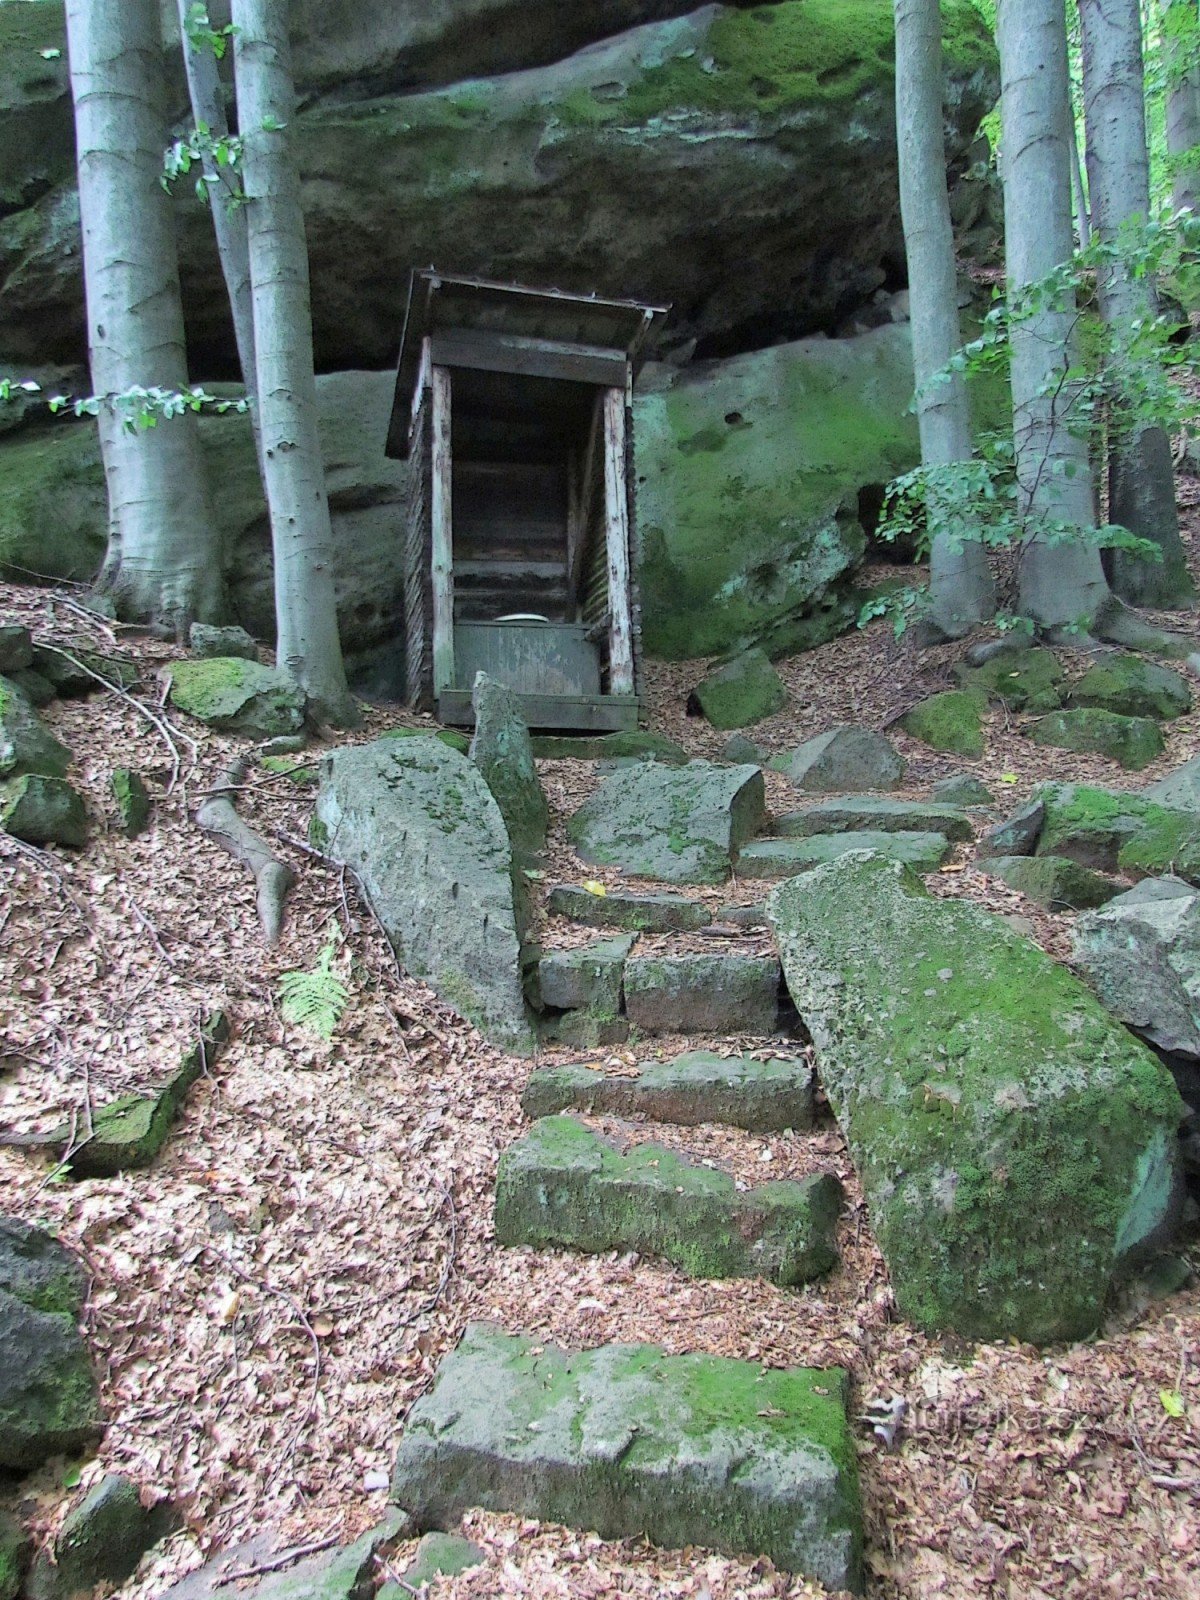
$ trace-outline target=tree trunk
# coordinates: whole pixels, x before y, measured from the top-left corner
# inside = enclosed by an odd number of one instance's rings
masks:
[[[236,0],[232,8],[239,121],[244,143],[244,187],[253,297],[256,368],[265,485],[272,529],[278,662],[305,691],[321,716],[340,725],[355,720],[353,702],[348,692],[338,630],[333,571],[333,540],[318,427],[312,335],[309,270],[298,176],[290,145],[295,99],[288,43],[286,6],[279,0]]]
[[[1068,375],[1076,365],[1076,310],[1070,289],[1056,302],[1021,312],[1022,294],[1073,259],[1070,159],[1070,108],[1065,11],[1062,0],[999,0],[998,39],[1001,59],[1006,247],[1009,305],[1017,311],[1010,326],[1014,432],[1020,510],[1028,529],[1020,551],[1019,609],[1045,630],[1089,625],[1108,593],[1098,548],[1069,530],[1094,528],[1095,511],[1087,448],[1074,414],[1078,391]]]
[[[961,344],[957,305],[957,276],[945,166],[940,0],[895,0],[896,48],[896,101],[902,211],[907,256],[915,379],[923,465],[933,469],[971,460],[973,447],[967,391],[962,374],[934,382]],[[963,538],[964,511],[940,494],[934,480],[927,498],[931,552],[932,622],[945,637],[960,637],[994,612],[994,588],[982,543]]]
[[[238,187],[229,167],[221,167],[209,157],[204,162],[220,263],[230,302],[235,338],[244,385],[251,403],[251,423],[259,445],[259,417],[255,400],[256,370],[252,290],[245,210],[239,202]],[[216,53],[208,44],[190,42],[187,22],[194,0],[178,0],[183,58],[194,124],[205,124],[215,142],[227,138],[229,130]]]
[[[1167,147],[1174,166],[1172,184],[1174,209],[1200,210],[1200,52],[1200,21],[1197,17],[1195,0],[1162,0],[1163,46],[1167,77],[1166,97]],[[1186,31],[1176,33],[1175,29],[1181,17],[1185,19]]]
[[[1118,246],[1123,234],[1149,223],[1150,204],[1140,0],[1080,0],[1088,173],[1094,229],[1104,243]],[[1116,439],[1110,464],[1110,520],[1157,544],[1163,558],[1157,562],[1119,550],[1112,551],[1110,570],[1114,593],[1130,603],[1162,607],[1185,605],[1194,594],[1180,537],[1170,442],[1163,427],[1135,426]],[[1157,316],[1157,298],[1152,278],[1135,276],[1118,260],[1102,265],[1098,281],[1101,318],[1118,345],[1131,336],[1137,325]]]
[[[81,220],[92,385],[105,407],[99,433],[109,493],[110,551],[101,577],[124,617],[162,624],[181,636],[192,620],[219,620],[223,611],[222,548],[209,497],[195,417],[189,413],[134,432],[122,424],[111,399],[136,387],[186,391],[188,380],[172,204],[161,183],[165,130],[162,43],[158,0],[68,0],[66,14],[72,88],[75,103]]]

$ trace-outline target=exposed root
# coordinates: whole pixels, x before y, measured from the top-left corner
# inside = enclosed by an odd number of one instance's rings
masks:
[[[268,945],[274,945],[280,936],[286,898],[295,881],[293,870],[273,854],[265,840],[238,815],[234,797],[245,778],[250,757],[239,756],[210,791],[196,813],[196,824],[251,872],[256,884],[258,914]]]

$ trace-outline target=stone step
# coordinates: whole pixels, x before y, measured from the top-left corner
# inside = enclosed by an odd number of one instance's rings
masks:
[[[944,834],[929,832],[881,832],[864,830],[842,833],[818,834],[803,838],[777,838],[757,840],[742,848],[737,868],[739,877],[746,879],[780,879],[792,877],[833,861],[853,851],[872,851],[894,861],[906,864],[921,872],[934,872],[946,859],[951,847]]]
[[[630,1022],[646,1034],[689,1034],[701,1032],[771,1036],[777,1029],[782,972],[777,958],[720,953],[695,955],[630,957],[625,966],[624,985],[626,1013]]]
[[[695,931],[709,925],[712,916],[702,904],[683,896],[667,894],[637,894],[614,892],[598,895],[581,887],[560,885],[551,888],[547,898],[547,911],[593,927],[652,933]]]
[[[837,1260],[835,1229],[842,1193],[838,1180],[829,1174],[739,1192],[729,1174],[689,1164],[664,1147],[646,1143],[624,1153],[570,1116],[545,1117],[501,1156],[496,1187],[495,1234],[500,1245],[569,1248],[592,1254],[615,1249],[664,1258],[691,1276],[706,1278],[761,1277],[782,1285],[807,1282],[827,1272]]]
[[[758,1364],[696,1354],[669,1355],[654,1345],[609,1345],[581,1354],[474,1323],[440,1369],[434,1387],[411,1409],[399,1447],[391,1494],[421,1528],[453,1528],[469,1508],[513,1513],[596,1532],[604,1539],[643,1538],[662,1547],[702,1546],[735,1555],[768,1556],[781,1570],[814,1578],[831,1589],[862,1590],[862,1511],[843,1369],[767,1369]]]
[[[770,831],[775,837],[800,838],[851,831],[938,833],[953,841],[964,841],[973,838],[974,830],[971,820],[960,807],[930,802],[905,801],[883,796],[860,795],[833,797],[776,817]]]
[[[688,1052],[668,1061],[642,1063],[635,1076],[606,1073],[583,1065],[540,1069],[531,1075],[521,1100],[525,1115],[534,1120],[572,1109],[626,1117],[640,1114],[656,1121],[681,1126],[715,1123],[761,1133],[811,1129],[814,1121],[814,1073],[803,1059],[778,1057],[762,1060],[745,1054],[726,1058],[707,1051]]]

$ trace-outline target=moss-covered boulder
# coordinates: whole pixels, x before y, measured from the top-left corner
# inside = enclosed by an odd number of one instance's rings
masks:
[[[1072,957],[1105,1006],[1127,1025],[1172,1055],[1200,1059],[1200,895],[1177,879],[1151,879],[1075,923]]]
[[[25,692],[8,678],[0,676],[0,779],[12,778],[29,772],[61,778],[66,774],[71,758],[70,753],[46,728]]]
[[[1043,855],[984,858],[977,863],[981,871],[1000,880],[1037,904],[1051,910],[1083,910],[1101,906],[1122,892],[1121,882],[1064,857]]]
[[[267,738],[296,731],[304,725],[305,695],[283,671],[237,657],[178,661],[168,669],[171,703],[183,712],[216,729],[259,738]]]
[[[983,724],[984,696],[976,690],[950,690],[931,696],[914,707],[901,720],[900,726],[913,737],[939,751],[975,758],[982,756],[985,749]]]
[[[1177,1131],[1183,1105],[1167,1069],[1103,1010],[1082,983],[1000,920],[964,901],[934,900],[908,870],[873,856],[855,856],[774,890],[768,905],[793,999],[814,1038],[819,1073],[864,1185],[873,1224],[902,1313],[925,1331],[1044,1342],[1084,1337],[1099,1325],[1109,1288],[1126,1263],[1171,1220],[1176,1185]]]
[[[0,830],[28,843],[40,845],[52,843],[75,849],[82,849],[87,840],[87,813],[81,796],[66,779],[33,773],[26,773],[0,785]]]
[[[740,1189],[727,1173],[688,1163],[664,1147],[647,1143],[622,1152],[570,1116],[552,1116],[537,1122],[525,1137],[502,1153],[497,1175],[495,1229],[500,1245],[569,1248],[593,1254],[615,1249],[668,1259],[690,1276],[705,1278],[762,1277],[783,1285],[807,1282],[828,1272],[837,1259],[834,1232],[843,1194],[836,1178],[826,1173],[798,1183],[774,1182],[755,1189]]]
[[[954,672],[962,689],[979,691],[1004,704],[1009,710],[1045,712],[1059,707],[1064,672],[1055,655],[1050,650],[1029,648],[1022,650],[1001,650],[980,665],[959,664]]]
[[[26,1532],[16,1518],[0,1508],[0,1600],[17,1600],[23,1586],[25,1574],[33,1555],[34,1547],[32,1536]]]
[[[776,1030],[781,974],[776,957],[716,953],[632,956],[626,964],[624,978],[626,1012],[631,1022],[645,1034],[732,1033],[770,1035]]]
[[[784,1571],[811,1576],[830,1589],[860,1591],[862,1583],[862,1514],[846,1374],[840,1369],[783,1369],[697,1354],[672,1356],[651,1345],[611,1345],[580,1353],[473,1323],[407,1418],[392,1481],[392,1499],[409,1511],[418,1527],[453,1527],[470,1507],[516,1513],[599,1533],[603,1539],[635,1538],[675,1549],[693,1545],[756,1558],[765,1555]]]
[[[582,860],[668,883],[721,883],[728,878],[742,846],[760,829],[765,818],[765,790],[762,772],[753,766],[728,767],[695,760],[680,769],[645,762],[612,775],[570,818],[567,834]]]
[[[33,663],[33,648],[32,639],[28,629],[18,624],[0,623],[0,673],[5,675],[30,669]]]
[[[469,753],[496,800],[507,828],[516,857],[527,861],[537,856],[545,846],[550,811],[537,771],[528,731],[517,694],[481,672],[477,675],[472,698],[477,721]]]
[[[709,673],[695,688],[692,698],[708,722],[719,730],[737,729],[760,722],[781,709],[787,702],[786,687],[764,651],[756,647],[742,653]]]
[[[469,736],[457,729],[425,726],[427,727],[401,727],[387,730],[379,736],[385,739],[397,739],[434,736],[449,748],[464,756],[469,754],[471,741]]]
[[[420,1540],[413,1561],[402,1573],[398,1582],[387,1582],[377,1591],[376,1600],[406,1600],[439,1577],[456,1576],[486,1563],[488,1557],[483,1549],[460,1535],[434,1532],[427,1534]]]
[[[1118,653],[1104,657],[1094,665],[1070,688],[1069,703],[1075,707],[1091,707],[1129,717],[1167,719],[1178,717],[1191,709],[1192,696],[1185,678],[1178,672],[1138,656]]]
[[[100,1429],[100,1410],[90,1357],[77,1327],[88,1277],[74,1256],[46,1234],[14,1219],[0,1219],[0,1469],[24,1471],[40,1466],[50,1456],[80,1448],[94,1440]]]
[[[313,832],[327,854],[351,866],[363,885],[400,961],[414,977],[427,979],[442,999],[499,1045],[525,1055],[533,1050],[533,1037],[522,988],[521,949],[527,910],[514,870],[512,846],[498,805],[474,764],[431,735],[338,749],[322,761]]]
[[[1053,712],[1034,723],[1028,731],[1033,742],[1041,746],[1107,756],[1128,770],[1141,770],[1162,754],[1165,744],[1159,725],[1149,717],[1128,716],[1097,708],[1080,708]]]
[[[188,639],[190,654],[201,659],[224,658],[240,658],[253,661],[258,659],[256,642],[245,629],[237,625],[215,625],[196,622],[191,624]]]

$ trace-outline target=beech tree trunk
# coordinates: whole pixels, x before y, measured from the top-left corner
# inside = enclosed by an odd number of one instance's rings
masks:
[[[290,145],[295,99],[287,32],[287,6],[280,0],[233,0],[234,52],[240,130],[244,141],[243,175],[253,299],[255,354],[264,479],[272,529],[278,662],[307,694],[320,715],[339,725],[354,721],[355,711],[347,686],[338,630],[333,569],[333,540],[318,427],[311,319],[310,278],[298,175]]]
[[[1083,53],[1083,71],[1088,173],[1094,230],[1101,241],[1118,246],[1122,233],[1147,225],[1150,216],[1149,163],[1145,120],[1145,91],[1140,0],[1079,0]],[[1163,559],[1149,560],[1118,549],[1111,552],[1110,579],[1117,597],[1135,604],[1165,607],[1185,605],[1194,593],[1181,543],[1170,441],[1163,427],[1138,427],[1116,439],[1110,463],[1110,520],[1157,544]],[[1119,346],[1131,338],[1137,324],[1154,318],[1158,311],[1154,282],[1149,276],[1136,277],[1118,261],[1102,266],[1098,281],[1101,317]]]
[[[1172,183],[1174,209],[1200,210],[1200,37],[1200,27],[1195,0],[1161,0],[1164,54],[1167,76],[1166,100],[1168,153],[1175,164]],[[1182,17],[1184,23],[1183,30],[1177,34],[1176,27]]]
[[[223,612],[222,548],[209,497],[195,417],[190,413],[133,431],[123,425],[111,399],[136,387],[186,391],[188,378],[172,205],[160,182],[166,137],[162,41],[158,0],[67,0],[66,21],[75,112],[89,346],[93,389],[104,405],[99,434],[109,494],[109,547],[101,578],[123,617],[167,626],[179,637],[193,620],[219,620]]]
[[[940,0],[895,0],[896,48],[896,103],[902,213],[907,256],[916,393],[923,465],[935,468],[971,460],[973,446],[967,390],[961,374],[934,382],[961,344],[957,305],[957,276],[945,164]],[[994,588],[982,543],[966,539],[962,505],[952,506],[933,484],[927,499],[931,551],[932,619],[938,631],[950,638],[960,637],[995,611]]]
[[[229,167],[221,167],[209,157],[204,162],[220,263],[230,303],[236,345],[245,388],[251,403],[251,422],[258,442],[259,420],[255,399],[256,371],[252,289],[245,210],[237,201],[238,184]],[[188,31],[188,16],[195,0],[177,0],[182,40],[182,52],[194,124],[207,126],[214,141],[225,139],[230,132],[216,53],[205,43],[192,44]]]
[[[1015,449],[1020,511],[1029,524],[1020,554],[1018,607],[1046,631],[1090,624],[1109,594],[1098,550],[1082,536],[1063,537],[1058,528],[1086,530],[1095,526],[1095,507],[1086,440],[1075,431],[1077,392],[1068,375],[1076,365],[1076,308],[1069,288],[1059,300],[1014,317],[1010,334]],[[1020,312],[1024,293],[1073,258],[1070,158],[1070,104],[1064,0],[998,0],[998,40],[1001,60],[1006,246],[1009,304]]]

